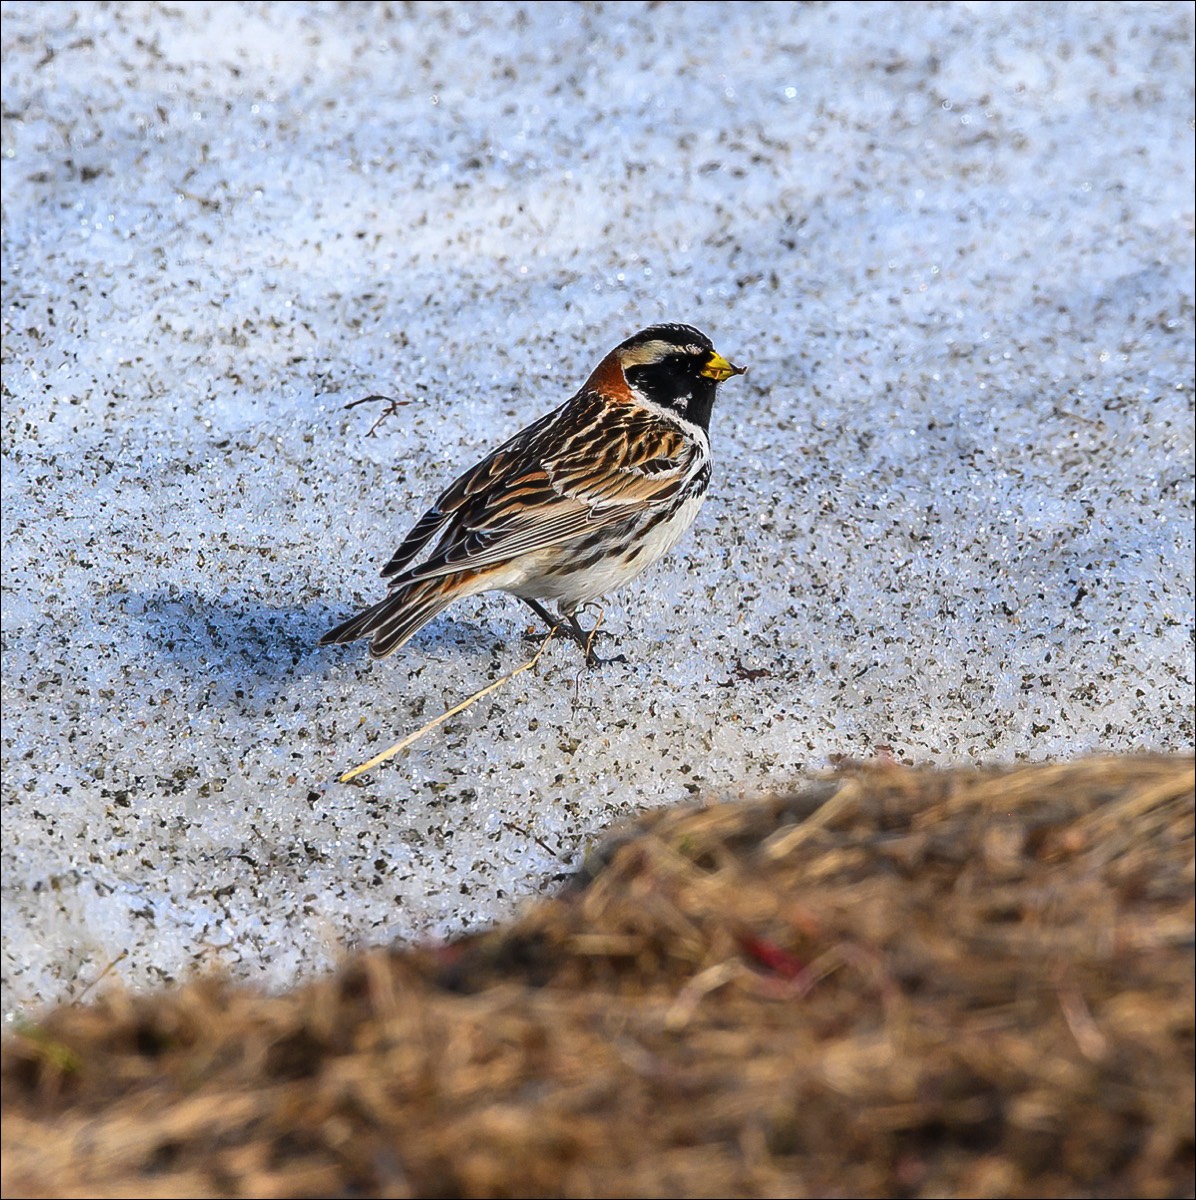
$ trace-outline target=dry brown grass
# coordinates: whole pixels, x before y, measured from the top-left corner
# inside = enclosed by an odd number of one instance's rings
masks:
[[[64,1007],[3,1045],[3,1183],[5,1196],[1183,1196],[1193,1191],[1193,759],[1133,758],[977,772],[930,772],[883,766],[850,771],[794,797],[655,813],[608,843],[583,880],[510,926],[444,947],[356,957],[334,976],[277,998],[216,981],[150,997],[116,994],[91,1007]]]

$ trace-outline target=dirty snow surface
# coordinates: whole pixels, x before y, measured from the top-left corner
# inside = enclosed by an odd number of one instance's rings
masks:
[[[601,830],[650,806],[787,787],[845,757],[951,764],[1189,748],[1193,745],[1193,14],[1192,5],[11,4],[3,6],[3,1005],[7,1018],[117,982],[143,987],[219,969],[273,988],[315,975],[352,946],[454,935],[502,918],[576,866]],[[658,319],[695,323],[750,374],[723,385],[713,425],[716,478],[699,522],[669,558],[605,601],[603,648],[630,661],[586,672],[573,645],[553,642],[539,662],[353,785],[334,778],[525,661],[538,645],[531,612],[501,593],[459,602],[389,660],[370,662],[363,644],[318,648],[322,631],[385,592],[377,573],[411,523],[458,470],[571,393],[612,345]]]

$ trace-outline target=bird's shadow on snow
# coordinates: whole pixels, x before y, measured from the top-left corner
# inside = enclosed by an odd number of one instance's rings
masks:
[[[208,677],[242,679],[255,684],[287,681],[330,672],[348,655],[357,657],[363,665],[370,663],[364,640],[341,646],[320,646],[321,635],[357,610],[335,610],[320,602],[302,606],[280,607],[238,593],[215,597],[169,586],[145,594],[125,593],[120,604],[131,623],[139,625],[147,653]],[[417,634],[409,646],[411,655],[434,650],[436,658],[488,659],[497,639],[492,630],[460,618],[442,617]]]
[[[139,623],[150,654],[212,674],[234,673],[262,679],[313,673],[328,665],[327,649],[317,645],[333,618],[326,606],[283,607],[267,604],[243,595],[208,596],[168,586],[147,594],[128,594],[124,599],[123,610]]]

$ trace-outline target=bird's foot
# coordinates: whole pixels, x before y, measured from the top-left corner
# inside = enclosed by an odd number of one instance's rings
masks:
[[[629,660],[622,654],[606,657],[599,655],[594,648],[597,638],[613,636],[606,631],[599,628],[602,621],[602,611],[599,607],[594,627],[587,631],[579,623],[574,612],[563,614],[560,618],[556,618],[538,602],[524,597],[525,601],[552,630],[559,631],[573,640],[584,653],[586,666],[592,668],[613,663],[625,663]],[[528,632],[525,636],[537,636]]]
[[[607,631],[599,629],[604,615],[599,608],[594,626],[588,631],[582,628],[574,613],[566,615],[567,629],[584,654],[587,667],[591,668],[616,663],[625,663],[629,660],[622,654],[605,657],[598,654],[594,648],[597,638],[613,636]]]

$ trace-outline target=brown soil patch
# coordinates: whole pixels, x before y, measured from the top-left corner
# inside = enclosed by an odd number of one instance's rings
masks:
[[[274,998],[219,982],[59,1009],[3,1044],[3,1183],[5,1196],[1179,1196],[1193,1193],[1193,758],[1106,759],[996,771],[851,770],[796,796],[654,813],[607,843],[583,879],[510,926],[440,948],[358,956],[332,977]]]

